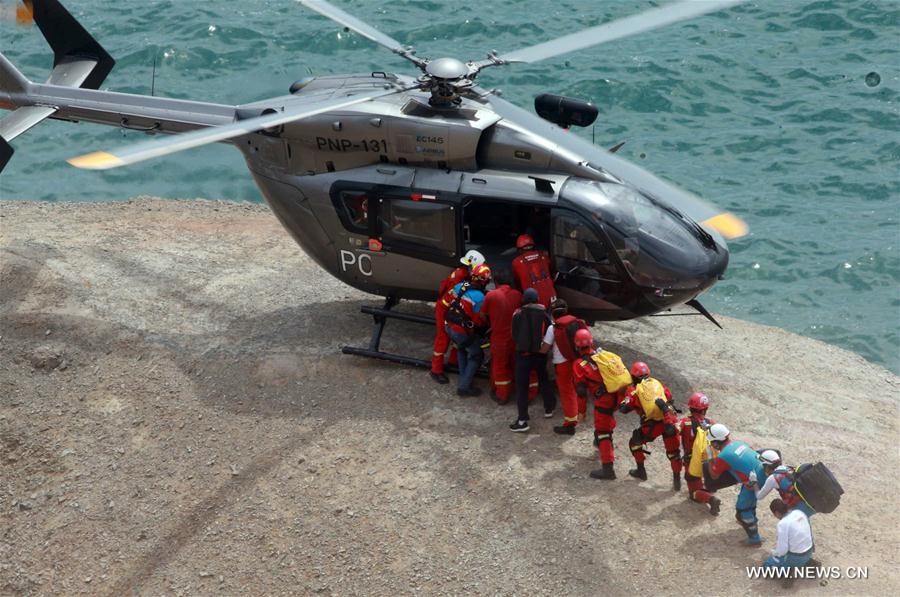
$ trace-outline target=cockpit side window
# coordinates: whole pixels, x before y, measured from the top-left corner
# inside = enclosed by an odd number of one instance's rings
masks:
[[[404,249],[420,250],[446,256],[454,256],[457,251],[456,216],[454,206],[441,203],[392,198],[379,199],[378,220],[378,228],[381,239],[387,249]]]
[[[622,283],[622,275],[618,267],[611,258],[606,244],[597,233],[581,216],[566,210],[553,210],[552,249],[556,269],[559,273],[560,281],[581,291],[595,295],[600,294],[599,286],[607,287],[609,284],[618,285]],[[583,286],[592,287],[587,291]]]

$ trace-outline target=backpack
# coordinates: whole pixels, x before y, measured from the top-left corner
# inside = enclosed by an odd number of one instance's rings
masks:
[[[470,316],[466,313],[461,300],[469,288],[469,283],[463,283],[458,294],[447,308],[445,315],[445,321],[463,328],[468,329],[473,328],[473,322]]]
[[[633,380],[628,370],[625,366],[620,356],[609,351],[601,350],[591,355],[591,359],[596,365],[600,371],[607,392],[613,393],[631,384]]]
[[[815,464],[805,464],[798,466],[794,473],[794,489],[801,499],[817,512],[831,513],[839,506],[840,497],[844,492],[841,486],[829,469],[823,463],[819,462]]]
[[[644,413],[644,419],[659,421],[663,420],[663,414],[655,400],[661,399],[667,401],[664,387],[659,381],[653,378],[647,378],[637,386],[635,392],[639,400]]]
[[[559,351],[566,360],[571,361],[577,360],[578,356],[574,343],[574,336],[577,331],[588,327],[584,321],[571,315],[565,315],[554,321],[554,341]]]

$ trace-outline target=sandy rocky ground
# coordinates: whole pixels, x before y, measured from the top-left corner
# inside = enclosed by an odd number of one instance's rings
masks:
[[[417,370],[340,355],[341,344],[365,342],[371,325],[358,306],[377,301],[330,278],[299,250],[265,207],[210,201],[171,201],[142,198],[125,203],[87,204],[0,203],[0,593],[5,594],[638,594],[779,594],[785,591],[774,581],[747,580],[744,567],[760,561],[766,550],[740,547],[743,534],[732,517],[735,489],[724,490],[723,514],[716,519],[672,490],[664,451],[654,446],[646,484],[627,479],[627,440],[635,415],[619,416],[617,481],[608,484],[587,478],[596,463],[589,430],[561,440],[537,411],[531,434],[511,434],[506,428],[515,412],[484,399],[461,399]],[[602,326],[594,331],[628,359],[643,357],[683,403],[691,391],[703,388],[715,403],[710,415],[730,425],[736,436],[760,447],[780,447],[792,463],[821,458],[839,475],[847,492],[837,513],[814,518],[819,560],[834,566],[868,566],[869,580],[799,581],[789,593],[898,595],[898,377],[841,349],[774,329],[723,317],[724,332],[695,317],[672,317]],[[383,344],[394,351],[429,354],[430,328],[392,321]],[[774,522],[764,504],[760,509],[767,548],[774,541]],[[406,308],[428,313],[424,304]]]

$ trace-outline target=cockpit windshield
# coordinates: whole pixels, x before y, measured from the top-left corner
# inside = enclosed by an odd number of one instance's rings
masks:
[[[565,188],[565,195],[589,210],[593,218],[604,227],[617,254],[633,279],[643,286],[678,289],[696,287],[699,280],[707,274],[710,261],[707,251],[715,246],[708,234],[691,221],[682,217],[675,211],[655,202],[635,189],[615,183],[570,179]]]

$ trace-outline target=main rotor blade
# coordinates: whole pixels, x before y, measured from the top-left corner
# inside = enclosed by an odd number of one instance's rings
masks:
[[[727,239],[736,239],[748,233],[748,227],[741,219],[706,202],[693,194],[681,189],[623,158],[609,152],[582,139],[573,133],[568,132],[545,120],[492,94],[489,99],[491,109],[506,120],[544,138],[573,153],[596,167],[649,194],[697,222],[716,231]]]
[[[67,160],[73,166],[84,169],[103,170],[122,166],[200,146],[229,139],[353,105],[412,89],[407,87],[313,103],[276,113],[238,121],[226,125],[201,129],[165,138],[142,142],[109,152],[101,151],[83,155]]]
[[[499,56],[500,62],[520,62],[531,63],[611,41],[642,33],[653,29],[734,6],[746,0],[683,0],[634,15],[616,20],[555,39],[547,42],[524,48]]]
[[[322,15],[387,48],[393,52],[400,54],[407,49],[396,40],[324,0],[296,0],[302,5]]]

